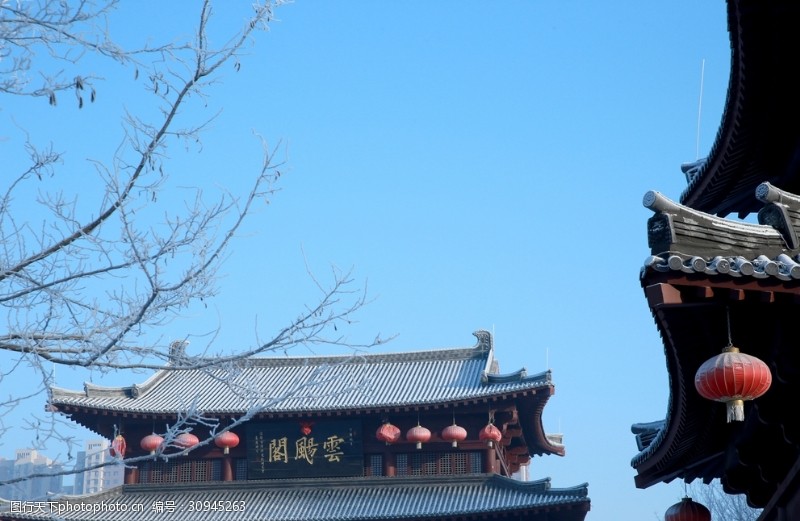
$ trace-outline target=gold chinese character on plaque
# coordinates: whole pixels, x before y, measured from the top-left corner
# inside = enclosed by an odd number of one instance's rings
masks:
[[[296,440],[296,449],[295,460],[304,460],[313,465],[313,460],[318,448],[318,444],[315,442],[313,437],[305,437],[305,436]]]
[[[269,447],[269,462],[281,462],[288,463],[287,437],[277,439],[271,439]]]
[[[323,447],[325,451],[324,457],[330,462],[340,462],[343,455],[343,453],[340,449],[340,445],[344,442],[344,439],[336,435],[332,435],[324,442]]]

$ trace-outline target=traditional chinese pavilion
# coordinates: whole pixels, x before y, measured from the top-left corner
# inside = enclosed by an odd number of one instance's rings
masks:
[[[180,518],[198,520],[474,520],[491,518],[523,521],[582,521],[590,507],[586,484],[570,488],[552,488],[549,479],[525,482],[511,477],[538,455],[564,455],[560,437],[544,433],[541,414],[554,389],[549,371],[530,375],[524,370],[499,374],[490,333],[479,331],[473,348],[337,357],[285,358],[252,358],[233,365],[186,370],[160,370],[144,383],[121,388],[104,388],[87,384],[82,392],[52,388],[51,407],[94,432],[114,440],[114,448],[128,459],[124,486],[93,496],[63,498],[50,504],[18,503],[0,515],[0,519],[47,519],[55,511],[67,520],[157,521]],[[188,410],[219,423],[215,431],[203,422],[180,423]],[[163,454],[181,454],[164,460]]]
[[[796,123],[800,114],[800,98],[790,65],[800,57],[800,3],[789,1],[762,2],[746,0],[728,0],[728,23],[732,52],[731,74],[722,123],[708,158],[683,168],[689,184],[676,203],[655,191],[644,197],[644,205],[654,212],[647,225],[651,254],[640,273],[644,293],[664,343],[670,389],[666,419],[632,426],[640,452],[631,461],[637,472],[636,485],[642,488],[676,479],[709,481],[720,477],[726,493],[746,494],[750,505],[765,508],[760,519],[767,521],[800,519],[800,429],[795,404],[800,392],[800,356],[797,318],[800,314],[800,196],[800,128]],[[721,364],[718,369],[731,378],[729,383],[719,379],[710,397],[723,401],[741,397],[726,387],[736,380],[755,385],[756,375],[772,382],[764,394],[744,392],[743,408],[703,398],[708,392],[704,363],[730,345],[748,357]],[[757,211],[758,224],[724,218],[732,212],[742,217]]]

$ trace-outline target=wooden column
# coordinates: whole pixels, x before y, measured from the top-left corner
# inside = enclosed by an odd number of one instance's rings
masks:
[[[222,461],[222,481],[233,481],[234,477],[233,474],[233,470],[232,459],[230,455],[226,455]]]
[[[485,473],[495,474],[498,473],[496,451],[494,447],[488,447],[484,452],[484,460],[483,464]]]
[[[124,470],[124,484],[138,484],[139,471],[138,467],[126,467]]]
[[[396,468],[396,456],[394,452],[388,449],[384,452],[383,463],[383,472],[385,476],[393,477],[396,476],[397,469]]]

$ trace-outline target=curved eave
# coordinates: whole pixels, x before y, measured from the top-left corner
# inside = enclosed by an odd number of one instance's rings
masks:
[[[669,392],[666,415],[660,426],[654,426],[650,433],[647,445],[640,447],[640,452],[633,457],[631,464],[636,470],[635,485],[640,488],[646,488],[662,481],[668,482],[678,477],[687,477],[686,468],[699,459],[706,460],[710,453],[719,452],[709,447],[710,429],[716,422],[725,422],[721,412],[713,407],[713,403],[705,401],[695,396],[693,387],[694,371],[702,362],[696,363],[682,362],[677,354],[678,349],[674,332],[669,326],[669,319],[658,304],[652,311],[663,342],[669,381]],[[713,356],[714,352],[710,350],[707,357]],[[711,341],[709,345],[718,345]]]
[[[543,410],[547,402],[549,395],[545,395],[545,398],[537,400],[531,405],[531,409],[527,410],[527,414],[523,414],[521,422],[525,433],[530,455],[552,455],[565,456],[566,450],[564,444],[557,440],[561,435],[550,435],[546,433],[542,421]],[[552,388],[550,394],[554,391]]]
[[[646,432],[648,441],[633,459],[632,464],[637,472],[636,485],[641,488],[679,478],[687,481],[720,478],[729,493],[746,493],[751,504],[762,507],[767,504],[798,457],[796,448],[800,442],[800,432],[791,413],[787,413],[785,405],[800,393],[800,353],[795,349],[796,319],[800,306],[800,292],[796,285],[778,284],[768,288],[726,275],[707,275],[660,272],[645,270],[641,279],[646,296],[663,341],[670,388],[668,408],[664,425],[638,426],[639,432]],[[761,398],[745,404],[745,421],[726,423],[724,404],[703,399],[694,388],[694,374],[699,366],[728,343],[726,309],[729,309],[733,343],[744,352],[758,357],[767,363],[773,374],[773,387]]]
[[[316,406],[310,403],[302,407],[283,408],[279,406],[263,407],[259,414],[263,416],[288,417],[306,416],[310,414],[336,415],[357,413],[361,411],[413,411],[455,406],[475,405],[513,399],[520,397],[539,395],[550,396],[554,391],[554,385],[548,381],[523,381],[515,385],[486,385],[473,392],[465,393],[460,396],[423,400],[404,400],[381,402],[364,402],[354,401],[349,404],[339,404],[331,406]],[[138,407],[135,399],[128,400],[123,404],[111,405],[69,401],[65,395],[59,399],[52,399],[51,410],[65,413],[78,411],[107,415],[121,415],[140,417],[175,415],[179,409],[171,407],[154,409]],[[240,416],[246,413],[248,409],[227,407],[222,409],[202,408],[202,413],[218,416]],[[71,396],[82,396],[82,393],[70,392]],[[491,387],[500,387],[495,391]]]
[[[800,128],[795,123],[800,117],[800,99],[792,65],[800,55],[800,34],[795,30],[800,17],[800,3],[789,0],[762,2],[751,0],[728,0],[728,25],[732,52],[730,78],[721,124],[708,158],[681,195],[681,202],[689,207],[722,216],[735,212],[744,215],[758,210],[759,204],[752,195],[755,187],[763,181],[769,181],[780,188],[795,192],[800,191]]]
[[[383,416],[387,414],[412,413],[423,411],[452,411],[454,407],[461,408],[476,407],[490,409],[502,404],[515,403],[523,411],[521,415],[525,434],[525,441],[531,455],[565,455],[565,446],[545,432],[542,422],[542,412],[549,398],[554,392],[554,386],[549,384],[535,388],[454,400],[445,400],[433,403],[399,404],[374,407],[360,407],[320,410],[264,411],[256,415],[256,419],[283,419],[317,417],[354,417],[370,415]],[[160,420],[171,421],[178,417],[176,411],[122,411],[66,404],[61,404],[53,407],[54,411],[68,415],[75,422],[100,435],[110,436],[110,432],[101,432],[98,419],[110,425],[118,418],[132,419],[141,422]],[[223,418],[234,418],[242,415],[245,411],[201,411],[207,416]]]
[[[402,412],[445,409],[454,407],[471,406],[513,400],[530,396],[542,396],[549,397],[553,392],[554,386],[549,384],[531,388],[450,399],[419,402],[404,402],[380,404],[358,405],[351,407],[291,409],[293,410],[265,409],[258,413],[256,417],[285,418],[306,417],[310,415],[336,416],[369,413]],[[91,415],[137,417],[146,418],[155,417],[159,418],[175,416],[178,412],[174,410],[139,410],[127,408],[110,408],[67,403],[54,403],[51,407],[52,411],[67,414],[79,413]],[[222,417],[234,417],[243,415],[248,411],[226,409],[224,410],[202,410],[203,414]]]

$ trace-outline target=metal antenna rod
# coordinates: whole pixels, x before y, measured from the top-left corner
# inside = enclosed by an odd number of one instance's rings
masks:
[[[701,124],[702,104],[703,95],[704,79],[704,75],[705,59],[702,59],[701,70],[700,92],[698,110],[697,124],[696,137],[696,160],[699,159],[700,135]]]

